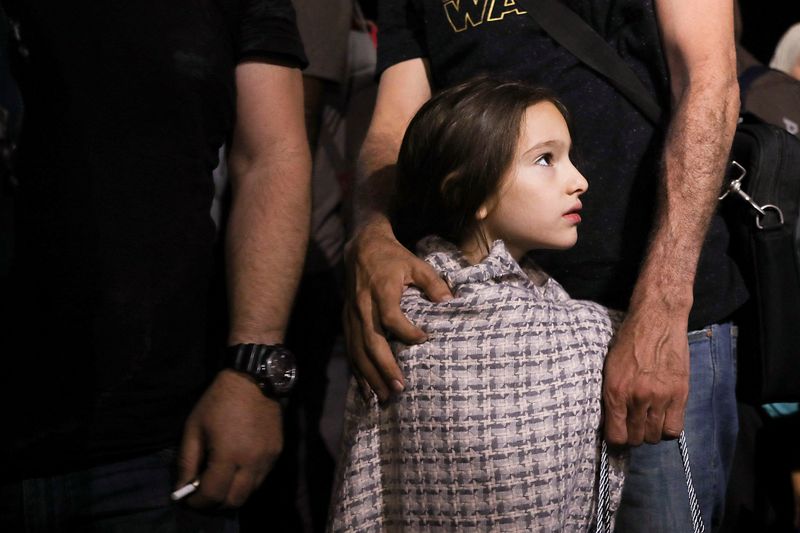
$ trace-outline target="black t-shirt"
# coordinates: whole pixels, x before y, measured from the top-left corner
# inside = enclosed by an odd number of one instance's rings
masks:
[[[183,420],[211,375],[207,342],[209,286],[216,230],[209,212],[213,195],[212,169],[235,120],[235,66],[244,59],[276,59],[303,67],[305,60],[290,0],[109,1],[80,3],[43,0],[19,2],[4,1],[9,15],[19,23],[22,46],[16,45],[16,73],[25,102],[25,118],[19,146],[19,188],[17,196],[16,245],[11,276],[3,290],[2,361],[2,403],[4,434],[2,469],[30,476],[128,457],[176,443]]]
[[[387,0],[379,4],[378,73],[399,62],[423,56],[430,61],[434,89],[450,86],[480,74],[527,81],[553,88],[570,111],[575,163],[590,183],[582,198],[584,207],[577,246],[567,251],[535,253],[538,261],[576,298],[593,300],[614,308],[626,309],[643,258],[654,217],[663,135],[608,83],[542,32],[514,1],[488,0],[463,1],[421,0]],[[667,110],[669,106],[668,77],[652,2],[639,0],[563,1],[592,26],[614,48]],[[690,321],[692,329],[724,319],[743,302],[747,295],[735,266],[726,254],[728,236],[722,220],[718,215],[713,219],[700,260]]]

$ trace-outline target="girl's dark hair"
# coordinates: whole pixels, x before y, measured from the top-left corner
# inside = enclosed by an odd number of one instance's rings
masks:
[[[480,77],[440,92],[422,106],[410,123],[403,140],[397,166],[397,188],[393,213],[393,222],[397,236],[404,245],[412,248],[419,238],[434,233],[457,244],[476,226],[475,213],[486,200],[499,189],[502,179],[513,162],[526,110],[535,103],[550,102],[567,118],[567,110],[548,90],[519,82],[501,81]]]

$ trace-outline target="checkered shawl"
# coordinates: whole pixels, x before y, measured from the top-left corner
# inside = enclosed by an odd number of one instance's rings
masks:
[[[429,341],[412,347],[393,342],[393,348],[406,379],[406,391],[381,408],[374,399],[363,401],[353,380],[348,393],[343,440],[329,524],[330,531],[588,531],[595,515],[600,452],[601,385],[603,361],[620,316],[598,304],[570,299],[561,286],[529,263],[526,270],[515,261],[500,240],[495,242],[487,259],[471,267],[454,246],[437,237],[428,237],[419,244],[420,255],[439,272],[454,292],[454,299],[444,303],[430,303],[418,289],[408,288],[402,299],[402,309],[410,320],[428,333]],[[621,463],[614,462],[611,473],[612,509],[618,504],[622,483]]]

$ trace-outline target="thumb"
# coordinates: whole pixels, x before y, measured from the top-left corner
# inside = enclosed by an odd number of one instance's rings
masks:
[[[180,487],[195,480],[198,477],[200,466],[204,456],[203,436],[200,427],[189,420],[185,425],[184,432],[177,460],[177,481],[176,488]]]

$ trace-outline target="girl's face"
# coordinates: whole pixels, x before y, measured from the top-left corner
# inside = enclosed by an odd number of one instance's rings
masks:
[[[587,181],[571,162],[569,155],[571,140],[566,122],[557,108],[551,102],[542,102],[529,107],[526,111],[522,129],[513,163],[501,183],[500,190],[481,207],[476,215],[481,222],[483,232],[490,243],[497,239],[502,239],[513,256],[518,260],[527,252],[533,249],[567,249],[577,242],[577,227],[581,220],[580,214],[581,204],[579,198],[588,188]]]

